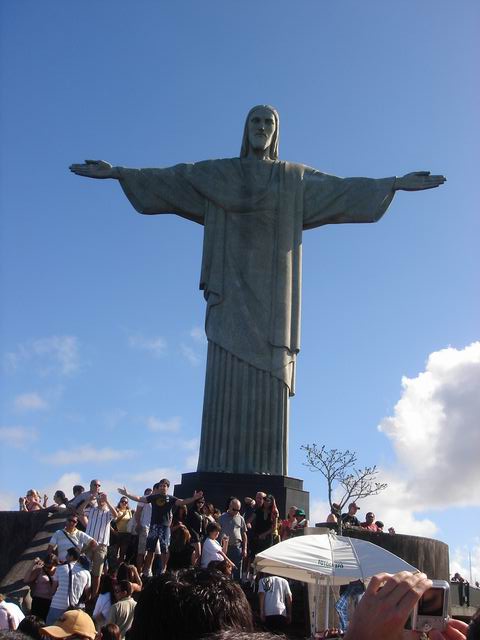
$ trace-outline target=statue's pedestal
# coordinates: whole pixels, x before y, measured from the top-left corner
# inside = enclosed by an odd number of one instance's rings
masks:
[[[186,498],[192,496],[195,490],[202,490],[207,501],[212,503],[222,511],[226,510],[228,498],[232,496],[239,498],[243,505],[243,501],[246,496],[254,498],[256,493],[260,491],[273,495],[282,518],[284,517],[289,507],[294,505],[305,510],[308,518],[309,510],[309,493],[303,490],[303,480],[286,476],[278,476],[259,474],[242,474],[207,472],[200,471],[182,474],[181,484],[175,485],[174,495],[179,498]]]

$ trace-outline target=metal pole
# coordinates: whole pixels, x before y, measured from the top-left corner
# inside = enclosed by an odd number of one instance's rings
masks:
[[[330,582],[328,577],[326,583],[325,605],[325,613],[324,617],[325,623],[325,628],[329,629],[329,611],[330,589]]]

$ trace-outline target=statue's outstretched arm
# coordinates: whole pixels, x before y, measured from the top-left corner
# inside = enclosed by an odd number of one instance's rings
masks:
[[[395,191],[399,190],[408,191],[416,191],[434,188],[442,185],[447,179],[441,175],[431,175],[429,171],[418,171],[416,172],[412,172],[396,179],[393,187]]]
[[[119,179],[119,173],[116,167],[114,167],[108,162],[100,160],[87,160],[82,164],[73,164],[69,167],[72,172],[80,176],[99,179],[105,179],[110,178],[115,179]]]

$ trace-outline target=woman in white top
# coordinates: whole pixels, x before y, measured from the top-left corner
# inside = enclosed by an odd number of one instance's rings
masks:
[[[92,617],[98,631],[106,622],[111,606],[115,603],[114,592],[114,583],[111,576],[104,574],[101,579],[99,594],[95,606]]]

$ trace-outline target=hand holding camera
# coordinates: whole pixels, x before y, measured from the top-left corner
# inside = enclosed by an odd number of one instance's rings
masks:
[[[441,581],[430,581],[424,573],[401,572],[394,575],[384,573],[373,576],[356,610],[344,640],[418,640],[419,632],[429,632],[429,638],[436,640],[465,640],[468,626],[463,622],[448,619],[448,583]],[[405,629],[406,623],[410,620],[411,631]]]

